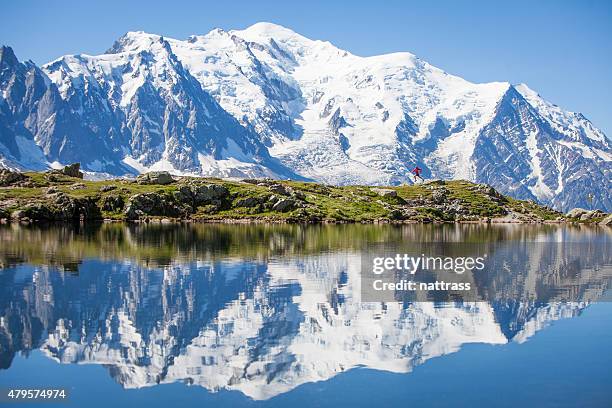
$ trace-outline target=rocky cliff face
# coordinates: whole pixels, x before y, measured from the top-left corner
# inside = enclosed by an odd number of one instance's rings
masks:
[[[427,178],[463,179],[489,183],[505,193],[535,200],[563,210],[578,206],[611,210],[612,148],[608,139],[581,114],[564,111],[525,86],[502,83],[474,84],[440,70],[406,52],[361,58],[325,42],[310,40],[286,28],[262,22],[240,31],[214,30],[206,35],[177,40],[135,31],[121,37],[104,55],[69,55],[38,68],[31,63],[19,63],[10,48],[3,48],[1,80],[0,155],[4,167],[37,168],[78,161],[90,172],[115,175],[163,169],[182,174],[221,176],[261,176],[304,178],[335,184],[395,184],[410,181],[409,170],[419,164]]]

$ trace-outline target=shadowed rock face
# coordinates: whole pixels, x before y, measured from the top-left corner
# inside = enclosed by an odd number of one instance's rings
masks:
[[[611,276],[594,275],[588,264],[602,255],[594,252],[583,259],[589,272],[578,267],[568,271],[563,259],[550,259],[550,249],[559,247],[556,241],[536,252],[528,240],[562,235],[569,240],[586,239],[582,232],[543,228],[500,228],[494,229],[410,227],[399,229],[359,226],[326,228],[209,226],[177,227],[122,227],[113,225],[81,231],[65,228],[54,230],[1,230],[3,271],[0,275],[0,315],[4,323],[0,329],[0,360],[6,369],[17,351],[39,348],[58,362],[105,364],[115,380],[128,389],[182,380],[211,390],[236,389],[256,399],[267,399],[307,382],[325,380],[358,366],[404,373],[434,357],[457,351],[467,342],[502,344],[511,341],[523,342],[554,320],[577,316],[591,301],[595,301]],[[446,243],[484,236],[500,238],[501,252],[489,254],[500,262],[508,258],[508,250],[516,255],[509,269],[496,275],[484,287],[517,294],[564,281],[577,294],[574,302],[557,302],[553,291],[543,291],[541,301],[502,301],[456,304],[412,303],[360,303],[360,252],[375,242],[397,243],[397,237],[443,238]],[[60,252],[67,241],[73,253]],[[588,242],[596,240],[589,231]]]
[[[282,27],[262,22],[239,32],[218,30],[183,41],[140,32],[130,32],[121,37],[106,54],[64,56],[39,68],[30,62],[20,63],[10,48],[2,48],[0,82],[0,167],[42,169],[53,163],[81,162],[83,170],[108,175],[134,174],[159,169],[181,174],[232,177],[265,177],[307,179],[333,184],[399,184],[411,181],[409,171],[418,164],[426,178],[461,179],[490,184],[502,192],[523,199],[533,199],[565,212],[577,206],[612,211],[612,148],[607,137],[581,114],[564,111],[548,102],[526,86],[503,83],[474,84],[448,74],[405,52],[366,58],[355,56],[330,44],[313,41]]]

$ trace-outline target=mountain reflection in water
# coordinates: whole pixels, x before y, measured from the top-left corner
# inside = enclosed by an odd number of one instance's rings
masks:
[[[321,381],[358,366],[404,373],[431,358],[454,352],[467,343],[501,344],[524,341],[553,320],[575,316],[606,293],[611,280],[610,230],[551,226],[490,225],[392,226],[355,225],[333,226],[247,225],[105,225],[84,227],[25,228],[14,226],[0,226],[0,368],[9,370],[16,353],[38,349],[57,362],[104,364],[117,382],[128,389],[180,381],[214,390],[235,389],[254,399],[267,399],[308,382]],[[362,253],[374,245],[410,243],[469,243],[488,247],[489,255],[499,263],[499,272],[487,278],[482,291],[495,290],[511,295],[491,302],[388,302],[360,302],[360,263]],[[551,287],[571,293],[572,301],[559,301]],[[560,244],[565,242],[580,244],[581,258]],[[537,294],[525,302],[524,293]]]

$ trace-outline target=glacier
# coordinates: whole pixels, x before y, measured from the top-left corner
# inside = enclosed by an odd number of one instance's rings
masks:
[[[526,85],[504,82],[472,83],[437,68],[408,52],[365,57],[354,55],[325,41],[311,40],[287,28],[272,23],[257,23],[243,30],[218,30],[180,40],[142,32],[127,32],[102,55],[67,55],[40,67],[30,62],[19,62],[10,47],[2,47],[0,59],[0,167],[37,170],[78,161],[90,175],[131,175],[152,170],[167,170],[175,174],[226,177],[266,177],[311,180],[332,184],[392,184],[411,183],[409,170],[418,164],[428,179],[463,179],[492,185],[501,192],[517,198],[533,200],[565,211],[575,207],[612,209],[612,147],[607,136],[580,113],[568,112],[549,102]]]

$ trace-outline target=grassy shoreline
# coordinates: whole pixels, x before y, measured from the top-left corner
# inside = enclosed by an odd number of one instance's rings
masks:
[[[162,172],[148,174],[134,180],[120,179],[92,181],[64,174],[60,171],[13,173],[4,180],[14,180],[0,188],[0,218],[7,222],[100,221],[171,222],[175,221],[243,223],[401,223],[457,222],[462,223],[487,222],[529,223],[568,222],[578,221],[556,211],[529,201],[517,200],[500,194],[490,186],[463,181],[432,181],[424,184],[385,187],[373,186],[334,186],[303,182],[262,179],[233,180],[192,177],[174,177]]]

